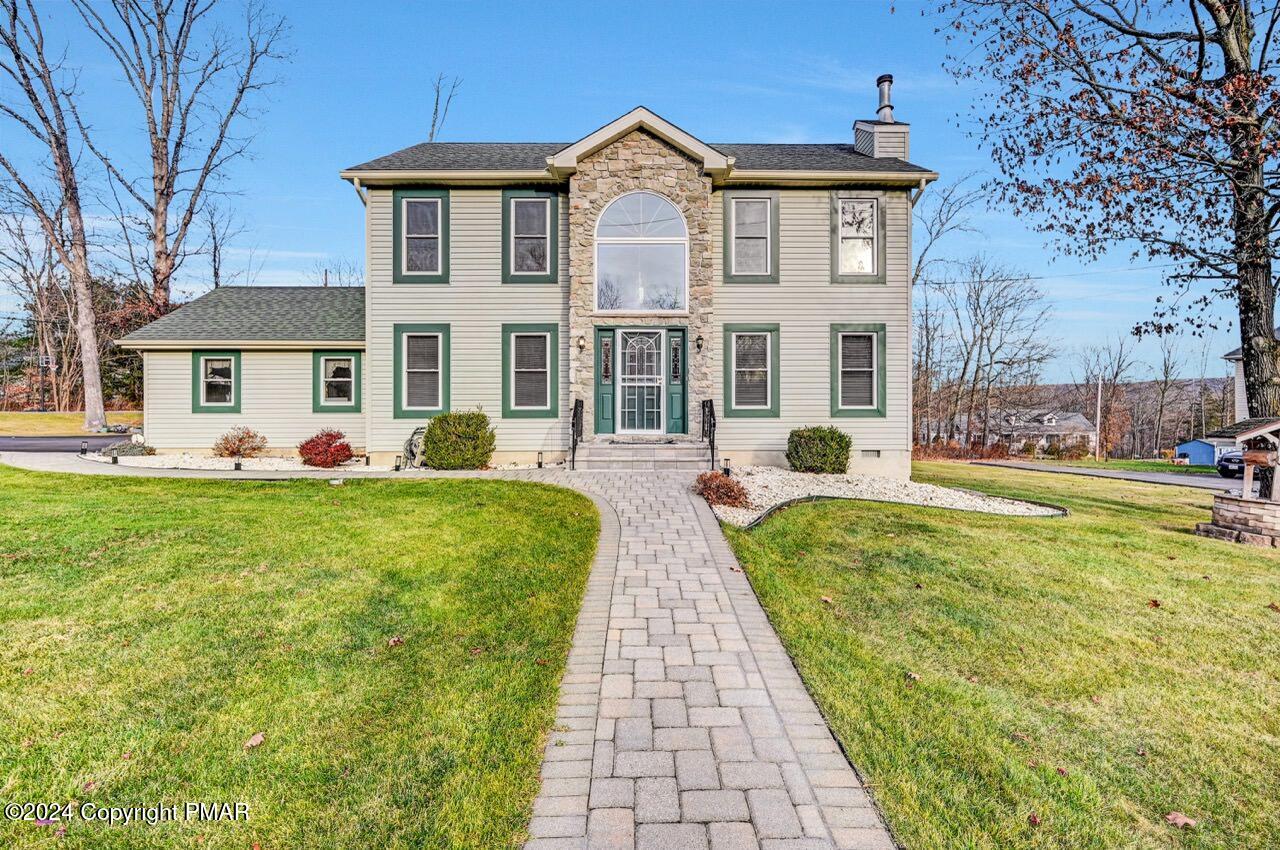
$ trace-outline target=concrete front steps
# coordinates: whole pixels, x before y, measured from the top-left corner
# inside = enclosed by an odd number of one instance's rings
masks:
[[[674,470],[705,471],[711,468],[710,450],[707,443],[685,439],[677,441],[631,440],[624,438],[601,438],[595,441],[580,443],[577,450],[576,469],[581,470],[628,469],[635,470]]]

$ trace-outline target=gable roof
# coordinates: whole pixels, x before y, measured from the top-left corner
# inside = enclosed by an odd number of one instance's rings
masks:
[[[434,142],[417,144],[343,170],[341,176],[362,181],[374,177],[413,179],[423,174],[448,179],[454,175],[487,173],[494,179],[526,179],[559,180],[576,169],[577,161],[638,128],[653,133],[700,162],[711,176],[725,179],[731,172],[743,177],[742,172],[805,172],[833,174],[887,175],[915,180],[936,178],[936,174],[925,168],[896,158],[871,156],[857,151],[853,143],[705,143],[642,106],[601,127],[576,142]]]
[[[1236,348],[1236,349],[1224,355],[1223,354],[1223,359],[1231,361],[1242,360],[1242,348]],[[1277,327],[1274,332],[1278,340],[1280,338],[1280,327]]]
[[[128,347],[146,347],[153,343],[230,341],[335,342],[358,342],[364,340],[365,328],[364,287],[271,286],[267,287],[237,286],[217,288],[118,340],[118,344]]]
[[[1245,419],[1206,435],[1207,438],[1230,439],[1240,442],[1275,431],[1280,430],[1280,418],[1270,417],[1261,417]]]

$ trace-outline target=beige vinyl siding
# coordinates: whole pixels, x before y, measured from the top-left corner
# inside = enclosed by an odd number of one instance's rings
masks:
[[[291,351],[241,351],[240,413],[192,413],[192,351],[144,351],[144,432],[147,443],[159,450],[208,450],[216,438],[234,426],[245,425],[265,435],[270,450],[286,452],[294,450],[297,444],[325,428],[341,429],[355,448],[365,446],[365,419],[362,413],[313,413],[313,375],[311,350]]]
[[[910,207],[906,191],[886,191],[882,206],[887,243],[885,284],[832,284],[830,272],[830,192],[826,189],[781,189],[779,202],[780,284],[724,284],[722,240],[714,239],[716,342],[723,338],[722,325],[768,321],[780,324],[780,418],[719,418],[718,441],[727,451],[783,451],[790,429],[808,425],[833,425],[853,435],[855,466],[863,450],[910,451]],[[886,327],[887,412],[884,418],[834,418],[830,416],[830,325],[834,323],[883,323]],[[723,408],[721,352],[713,349],[717,409]],[[713,227],[721,227],[723,204],[718,192],[712,203]]]
[[[502,190],[498,188],[453,188],[450,192],[450,283],[433,285],[392,284],[393,250],[392,191],[370,189],[367,209],[366,380],[364,404],[368,421],[370,451],[399,451],[407,435],[427,421],[392,417],[394,324],[401,323],[446,323],[450,325],[451,408],[457,410],[481,408],[489,415],[496,430],[498,452],[561,451],[568,447],[568,248],[567,204],[563,199],[559,205],[559,283],[502,284]],[[502,420],[502,323],[558,323],[560,327],[560,418]]]
[[[1235,419],[1238,421],[1249,418],[1243,360],[1235,361],[1234,404]]]

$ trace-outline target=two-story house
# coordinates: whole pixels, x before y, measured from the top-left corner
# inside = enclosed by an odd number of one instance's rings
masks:
[[[143,353],[145,368],[144,436],[159,451],[202,451],[234,424],[251,426],[286,451],[326,425],[342,429],[379,464],[396,455],[412,430],[440,411],[481,408],[492,418],[498,439],[494,463],[560,460],[570,448],[574,402],[581,402],[584,451],[627,464],[690,450],[701,434],[704,400],[714,404],[719,452],[735,464],[784,463],[787,435],[796,426],[833,425],[852,434],[854,470],[905,477],[910,472],[911,204],[937,174],[909,162],[909,127],[894,119],[889,76],[880,77],[877,119],[855,122],[851,142],[823,144],[706,143],[641,106],[572,143],[430,143],[417,145],[342,171],[366,208],[366,286],[362,289],[291,287],[219,288],[121,340]]]

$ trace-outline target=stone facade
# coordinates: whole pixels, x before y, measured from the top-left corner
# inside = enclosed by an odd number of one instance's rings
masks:
[[[1220,495],[1214,498],[1213,523],[1202,523],[1197,526],[1197,533],[1204,536],[1267,547],[1280,546],[1280,503]]]
[[[688,349],[686,418],[691,430],[697,428],[696,405],[713,394],[711,355],[714,325],[713,239],[711,209],[712,182],[698,163],[647,131],[636,130],[582,159],[569,182],[569,310],[570,352],[569,377],[571,398],[584,401],[584,435],[588,440],[594,433],[595,326],[641,326],[686,327]],[[672,201],[684,215],[689,241],[688,315],[597,314],[594,309],[596,221],[606,206],[618,196],[638,190],[650,190]],[[699,353],[694,342],[700,334],[704,339],[704,350]],[[579,339],[585,340],[585,349],[579,350]]]

